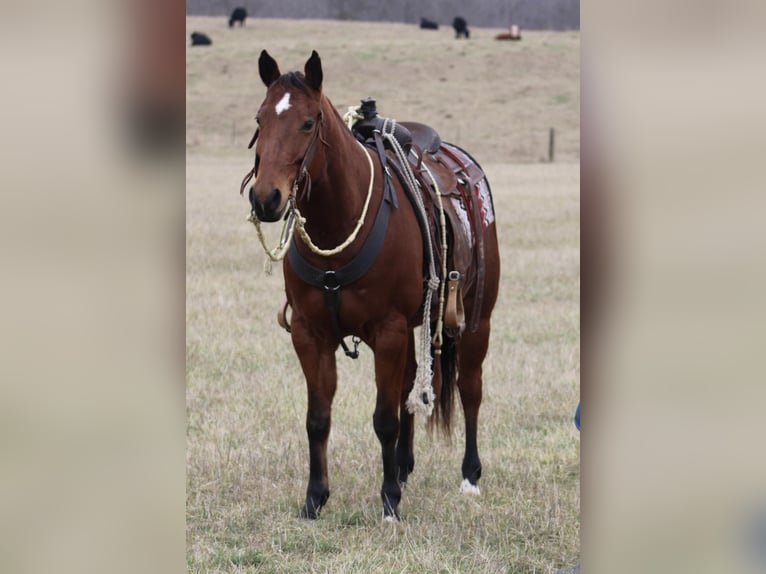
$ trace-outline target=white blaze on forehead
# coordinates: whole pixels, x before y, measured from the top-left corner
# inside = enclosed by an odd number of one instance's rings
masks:
[[[276,113],[279,115],[291,107],[290,102],[290,93],[286,92],[279,102],[276,104],[275,109]]]

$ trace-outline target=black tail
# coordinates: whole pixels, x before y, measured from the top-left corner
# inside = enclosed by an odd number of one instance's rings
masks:
[[[441,354],[434,357],[434,389],[436,396],[435,407],[433,415],[429,421],[429,429],[433,429],[437,424],[446,435],[450,435],[456,382],[458,371],[458,356],[456,340],[443,331]]]

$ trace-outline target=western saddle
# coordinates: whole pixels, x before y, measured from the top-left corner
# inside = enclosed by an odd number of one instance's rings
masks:
[[[424,265],[426,270],[432,259],[439,274],[442,268],[441,232],[437,192],[427,171],[432,175],[441,196],[447,223],[447,277],[438,277],[447,283],[447,301],[445,307],[445,326],[449,335],[458,335],[465,327],[462,295],[474,287],[475,294],[472,314],[468,326],[471,331],[477,330],[483,297],[484,269],[483,221],[478,196],[479,186],[485,176],[481,167],[465,152],[452,144],[444,142],[434,128],[418,122],[394,122],[393,136],[405,153],[418,187],[426,193],[411,189],[403,175],[403,168],[387,142],[379,137],[385,123],[392,122],[378,115],[374,98],[363,99],[360,111],[363,117],[352,126],[352,132],[360,142],[377,150],[384,168],[388,165],[398,177],[410,200],[414,204],[413,194],[421,193],[429,221],[419,221],[422,234],[430,233],[433,250],[430,254],[427,248],[428,242],[424,236]]]

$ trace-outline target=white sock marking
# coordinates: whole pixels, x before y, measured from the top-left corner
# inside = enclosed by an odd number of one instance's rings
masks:
[[[290,98],[291,94],[288,92],[286,92],[279,102],[276,104],[275,109],[276,113],[279,115],[291,107],[290,102]]]
[[[461,484],[459,491],[459,493],[464,494],[469,494],[480,495],[480,490],[478,485],[474,485],[470,483],[470,482],[466,477]]]

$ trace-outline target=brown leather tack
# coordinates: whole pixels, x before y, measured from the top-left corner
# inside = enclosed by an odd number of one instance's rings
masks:
[[[445,312],[445,327],[449,329],[455,329],[462,331],[465,326],[465,318],[463,306],[462,295],[459,283],[460,279],[449,279],[447,285],[447,300]]]

